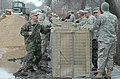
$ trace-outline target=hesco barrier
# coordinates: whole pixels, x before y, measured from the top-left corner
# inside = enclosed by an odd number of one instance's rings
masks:
[[[80,30],[69,25],[68,27],[55,27],[51,32],[51,43],[52,55],[53,71],[53,77],[56,78],[61,78],[59,79],[66,78],[91,78],[91,57],[92,59],[91,54],[91,34],[89,30]]]

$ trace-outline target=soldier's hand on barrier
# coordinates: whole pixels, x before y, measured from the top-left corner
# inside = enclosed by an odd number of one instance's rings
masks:
[[[85,29],[85,26],[82,26],[79,28],[84,29]]]
[[[81,26],[81,29],[85,29],[89,30],[90,29],[86,26]]]
[[[68,22],[67,18],[65,21],[66,22]]]
[[[28,32],[28,35],[32,35],[32,32]]]
[[[76,23],[72,23],[72,26],[77,27],[77,24]]]

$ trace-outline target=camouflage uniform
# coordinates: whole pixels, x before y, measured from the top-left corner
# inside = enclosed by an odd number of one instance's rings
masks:
[[[92,15],[91,15],[87,18],[87,22],[83,25],[86,26],[90,29],[92,29],[94,24],[96,21],[96,17]]]
[[[25,43],[26,49],[28,53],[25,57],[24,60],[24,61],[27,66],[27,68],[31,69],[33,66],[34,65],[38,65],[39,61],[40,61],[42,56],[41,49],[41,38],[40,33],[46,33],[51,30],[47,29],[44,29],[43,26],[37,23],[35,24],[31,24],[33,23],[29,22],[24,25],[23,26],[21,29],[21,32],[20,32],[22,36],[24,36]],[[29,37],[28,32],[31,32],[32,30],[32,35],[30,36]]]
[[[66,19],[67,22],[74,22],[75,21],[75,17],[74,12],[73,13],[71,10],[69,19]]]
[[[98,30],[94,30],[93,33],[92,47],[92,62],[94,66],[92,69],[94,71],[96,71],[98,67],[97,63],[98,59],[98,52],[97,54],[98,48],[98,43],[97,39],[98,35]],[[93,13],[97,13],[100,12],[100,7],[99,9],[99,7],[97,7],[93,9]],[[99,16],[101,14],[99,13],[99,15],[95,15],[97,16],[93,15],[96,17],[96,20]]]
[[[42,49],[42,53],[46,53],[47,51],[48,45],[49,47],[50,37],[50,32],[49,32],[45,34],[41,34],[42,38],[42,45],[41,43]],[[45,19],[43,25],[44,23],[44,28],[50,28],[51,27],[51,23],[53,22],[49,21],[47,18]]]
[[[79,23],[76,23],[78,27],[85,25],[87,21],[87,18],[85,17],[80,19],[79,18]]]
[[[98,59],[97,54],[97,43],[96,39],[93,38],[94,36],[94,32],[92,32],[92,61],[93,66],[94,66],[92,70],[95,70],[96,72],[97,68],[97,57]],[[96,22],[96,17],[92,15],[88,16],[86,24],[83,25],[87,27],[91,30],[92,30],[95,22]],[[87,12],[91,13],[91,8],[89,8],[84,11],[89,11]]]
[[[74,22],[75,20],[75,15],[73,14],[71,14],[69,21],[70,22]]]
[[[118,27],[117,22],[117,17],[109,12],[110,11],[105,11],[104,13],[99,16],[95,24],[94,29],[98,30],[98,72],[102,72],[102,74],[105,70],[106,67],[108,71],[112,71],[113,69],[113,57],[116,52],[116,42],[117,40],[116,31]]]
[[[95,70],[96,72],[97,68],[97,58],[98,60],[97,50],[98,46],[97,48],[97,40],[93,38],[94,36],[94,32],[91,34],[93,35],[92,40],[92,62],[93,66],[94,66],[92,70],[94,71]],[[96,20],[95,16],[91,15],[88,19],[87,23],[90,27],[90,29],[92,29],[94,24]]]

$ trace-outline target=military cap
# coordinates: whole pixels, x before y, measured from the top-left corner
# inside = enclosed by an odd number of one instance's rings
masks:
[[[37,11],[31,11],[30,16],[38,15]]]
[[[53,12],[51,11],[47,11],[46,13],[47,15],[51,14],[52,16]]]
[[[75,11],[71,10],[66,13],[75,13],[73,12]]]
[[[92,11],[91,12],[91,7],[88,7],[84,9],[84,12],[87,13],[91,13]]]
[[[96,13],[100,11],[100,9],[101,8],[97,7],[93,9],[93,13]]]
[[[101,5],[101,9],[105,11],[109,11],[109,3],[105,2],[104,1]]]
[[[77,11],[77,13],[84,13],[86,11],[82,10],[78,10],[80,11]]]

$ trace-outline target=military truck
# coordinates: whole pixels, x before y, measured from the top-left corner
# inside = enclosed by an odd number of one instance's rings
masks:
[[[13,14],[16,14],[25,15],[25,18],[28,19],[29,19],[29,12],[30,14],[29,8],[27,8],[25,7],[25,3],[24,3],[20,1],[14,1],[12,4]]]

